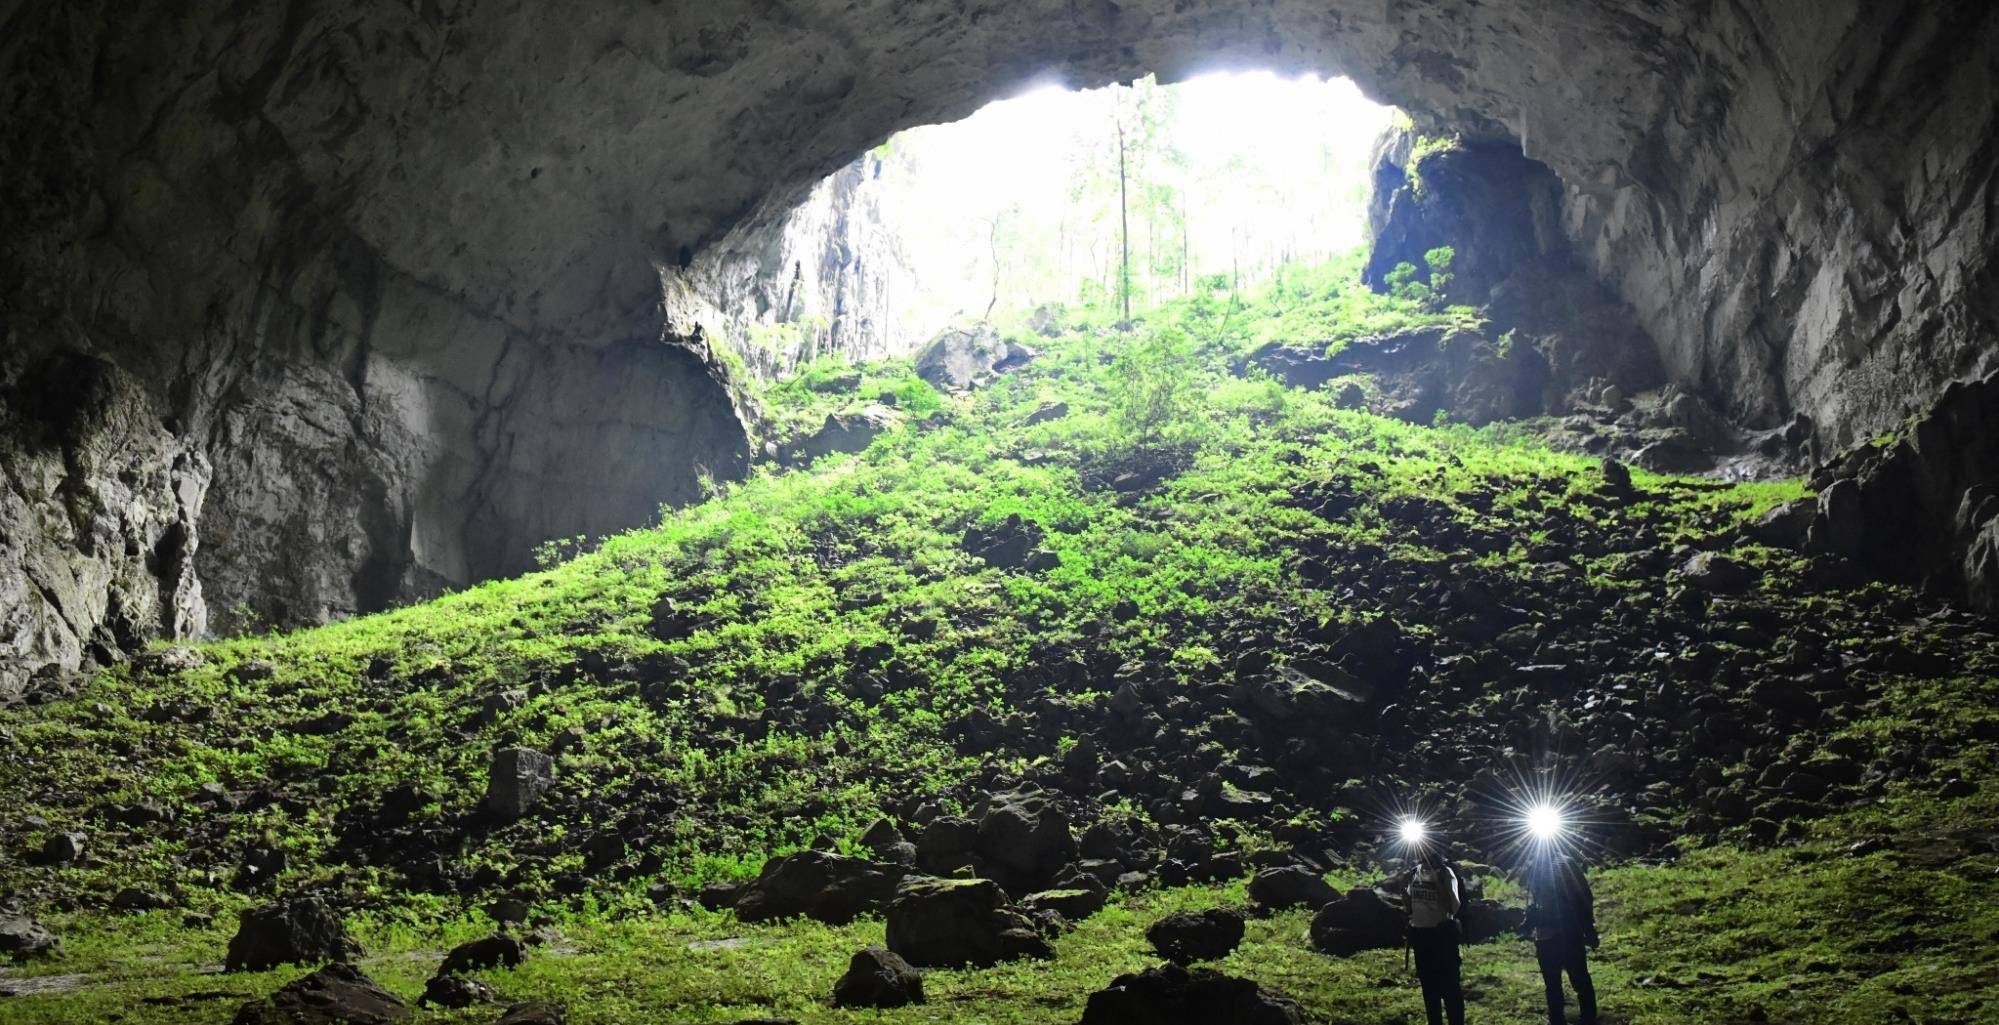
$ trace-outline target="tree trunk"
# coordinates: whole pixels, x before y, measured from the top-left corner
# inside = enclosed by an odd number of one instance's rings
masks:
[[[1122,255],[1121,260],[1120,287],[1123,321],[1129,322],[1131,318],[1131,293],[1129,227],[1125,131],[1120,111],[1117,124],[1119,155],[1121,234]]]

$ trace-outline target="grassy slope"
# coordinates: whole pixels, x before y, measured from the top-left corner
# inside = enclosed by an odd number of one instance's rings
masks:
[[[1365,301],[1320,279],[1240,313],[1191,303],[1157,314],[1150,342],[1111,364],[1127,342],[1095,328],[1049,343],[1031,368],[970,399],[941,399],[893,366],[871,368],[856,394],[786,389],[772,398],[794,427],[889,388],[929,423],[884,438],[862,457],[825,459],[810,472],[760,476],[563,566],[413,608],[305,633],[211,645],[206,667],[170,681],[109,673],[72,701],[0,718],[14,739],[0,757],[1,889],[37,893],[80,909],[51,917],[69,949],[31,973],[100,976],[80,992],[0,1000],[0,1021],[89,1020],[128,1006],[127,1020],[226,1020],[233,1000],[134,1006],[133,997],[268,990],[296,973],[207,977],[247,896],[222,885],[243,845],[263,841],[288,849],[282,888],[330,886],[363,907],[370,973],[412,997],[444,948],[482,928],[466,904],[496,891],[534,895],[558,917],[558,950],[493,980],[510,994],[567,1000],[579,1021],[734,1019],[769,1005],[803,1020],[845,1020],[818,1005],[853,948],[880,940],[880,925],[745,927],[707,913],[656,914],[643,895],[646,885],[742,875],[768,855],[823,838],[847,846],[883,805],[925,791],[945,795],[987,766],[953,744],[948,725],[972,706],[1003,708],[1038,646],[1066,637],[1197,675],[1211,667],[1225,623],[1379,615],[1299,584],[1284,554],[1316,543],[1380,543],[1395,561],[1472,559],[1506,567],[1551,542],[1537,496],[1555,498],[1605,527],[1689,541],[1719,535],[1799,491],[1795,484],[1679,489],[1639,473],[1653,499],[1615,513],[1593,511],[1594,466],[1491,433],[1413,427],[1333,408],[1324,396],[1227,376],[1225,360],[1252,343],[1302,330],[1334,344]],[[1782,1020],[1876,1022],[1900,1005],[1918,1021],[1976,1021],[1993,992],[1992,851],[1974,836],[1932,840],[1993,815],[1991,678],[1899,688],[1857,729],[1921,728],[1949,738],[1979,791],[1948,810],[1916,788],[1813,825],[1806,843],[1769,852],[1711,847],[1665,867],[1626,866],[1603,873],[1606,1004],[1636,1021]],[[1233,887],[1136,895],[1060,940],[1058,963],[932,975],[932,1008],[882,1016],[888,1020],[1019,1021],[1067,1021],[1109,976],[1147,964],[1140,925],[1170,909],[1240,898]],[[1334,1020],[1405,1021],[1416,1009],[1396,954],[1330,962],[1304,944],[1302,914],[1261,923],[1227,966],[1291,993]],[[1401,496],[1441,499],[1469,526],[1510,536],[1513,548],[1481,554],[1432,549],[1368,515],[1329,524],[1285,504],[1291,489],[1334,481],[1381,501]],[[489,750],[506,743],[546,744],[573,726],[588,739],[563,761],[556,814],[487,833],[469,824]],[[352,819],[398,784],[426,791],[404,842],[437,845],[452,895],[413,892],[407,872],[366,856]],[[1466,967],[1481,1020],[1532,1021],[1536,986],[1526,945],[1510,941],[1474,951]],[[992,570],[959,548],[962,530],[1016,513],[1042,526],[1060,565],[1039,575]],[[580,886],[582,840],[637,820],[645,840],[573,904],[553,899]],[[215,928],[182,930],[179,911],[118,918],[93,908],[125,884],[172,891],[187,908],[219,913]],[[54,871],[19,859],[50,829],[90,832],[94,861]],[[1131,502],[1101,483],[1120,469],[1164,460],[1179,470],[1153,497]],[[103,809],[143,797],[175,810],[176,825],[127,829],[105,823]],[[759,721],[774,692],[811,691],[831,721]],[[219,816],[189,798],[204,782],[259,793],[263,807]],[[1166,414],[1143,439],[1129,429],[1135,399],[1167,393]],[[995,757],[1021,764],[1061,747],[1048,736]],[[1069,404],[1069,416],[1026,428],[1026,415],[1050,400]],[[1846,857],[1852,835],[1896,837],[1882,852]],[[1609,592],[1619,587],[1613,555],[1583,568]],[[526,700],[487,719],[481,702],[513,688]],[[269,680],[231,679],[232,666],[268,660]],[[747,936],[743,949],[689,950],[687,942]],[[330,732],[298,728],[331,711],[353,719]],[[1454,502],[1474,491],[1499,496],[1488,513]],[[676,599],[667,620],[691,632],[655,626],[659,597]],[[1111,609],[1125,599],[1142,613],[1119,625]],[[1784,554],[1751,550],[1746,557],[1775,567]]]

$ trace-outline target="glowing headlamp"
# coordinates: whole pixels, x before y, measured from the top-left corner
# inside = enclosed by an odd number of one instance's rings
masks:
[[[1527,810],[1524,823],[1530,835],[1538,841],[1547,842],[1554,840],[1564,831],[1566,826],[1562,812],[1551,804],[1543,802],[1535,805]]]
[[[1401,841],[1405,844],[1413,846],[1423,844],[1427,833],[1427,825],[1417,818],[1405,818],[1400,825],[1399,832]]]

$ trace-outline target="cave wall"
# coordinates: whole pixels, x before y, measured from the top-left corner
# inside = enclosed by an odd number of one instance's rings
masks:
[[[909,260],[900,243],[893,213],[885,207],[881,157],[868,152],[816,184],[803,201],[776,220],[732,233],[703,249],[686,270],[674,269],[667,284],[666,322],[668,331],[680,337],[700,333],[734,349],[752,376],[765,381],[786,375],[803,363],[825,355],[854,361],[906,354],[927,339],[922,329],[893,315],[890,303],[895,289],[914,287]],[[770,331],[775,325],[796,325],[796,334]]]
[[[1227,64],[1349,73],[1375,98],[1407,108],[1422,129],[1516,142],[1563,180],[1563,230],[1581,260],[1633,306],[1672,376],[1744,421],[1775,424],[1803,411],[1833,444],[1865,436],[1992,362],[1993,91],[1999,12],[1981,0],[863,0],[837,5],[614,1],[580,6],[497,0],[296,0],[260,5],[194,0],[135,6],[92,0],[0,2],[0,211],[6,338],[0,381],[26,381],[66,354],[102,359],[144,394],[143,413],[112,420],[128,451],[159,453],[140,477],[210,470],[187,545],[212,625],[311,621],[505,570],[515,540],[623,521],[744,459],[743,433],[708,340],[664,312],[705,249],[770,228],[820,180],[899,127],[957,118],[1037,77],[1091,86],[1155,71],[1167,80]],[[10,539],[69,515],[39,487],[15,487]],[[92,550],[100,576],[150,572],[138,543]],[[638,377],[606,410],[548,375],[591,387]],[[185,488],[147,488],[145,523],[163,523]],[[36,578],[0,615],[26,622],[48,589]],[[175,616],[162,634],[195,630],[195,616]]]

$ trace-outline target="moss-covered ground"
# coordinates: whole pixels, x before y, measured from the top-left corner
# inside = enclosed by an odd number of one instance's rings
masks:
[[[1749,541],[1743,528],[1805,490],[1796,482],[1726,485],[1634,472],[1635,495],[1609,501],[1597,462],[1552,452],[1516,431],[1399,423],[1336,405],[1332,388],[1305,391],[1235,371],[1239,355],[1268,340],[1335,348],[1348,337],[1447,317],[1358,292],[1341,269],[1296,277],[1244,302],[1213,294],[1174,304],[1125,329],[1073,312],[1028,366],[971,395],[942,395],[898,364],[813,368],[766,396],[774,431],[796,434],[837,410],[892,394],[908,418],[865,451],[719,486],[710,499],[541,572],[319,630],[206,644],[196,668],[123,667],[46,706],[0,712],[0,892],[24,896],[65,940],[60,955],[0,974],[0,1021],[213,1022],[299,973],[216,974],[237,910],[274,894],[321,890],[352,910],[370,975],[412,1000],[448,946],[491,929],[480,908],[497,895],[529,899],[553,939],[521,968],[483,976],[510,996],[564,1002],[573,1022],[734,1021],[758,1014],[831,1021],[1069,1022],[1111,976],[1152,964],[1142,926],[1170,910],[1242,900],[1241,883],[1129,893],[1056,941],[1057,960],[930,974],[928,1006],[881,1013],[830,1010],[825,997],[855,948],[882,940],[882,923],[747,925],[676,899],[703,882],[749,876],[767,857],[815,844],[853,852],[868,823],[926,800],[960,808],[974,784],[1031,776],[1070,749],[1074,736],[1031,732],[967,746],[963,724],[1052,702],[1085,710],[1109,700],[1117,667],[1141,666],[1166,689],[1225,682],[1246,642],[1393,619],[1420,636],[1434,627],[1393,591],[1323,585],[1296,556],[1308,551],[1387,577],[1462,570],[1537,587],[1553,578],[1611,620],[1664,593],[1652,553],[1724,548],[1758,573],[1756,593],[1789,616],[1819,615],[1829,630],[1904,609],[1884,630],[1957,631],[1913,598],[1883,589],[1818,590],[1798,552]],[[1615,1022],[1975,1023],[1999,1019],[1999,790],[1992,781],[1999,695],[1990,640],[1953,638],[1964,664],[1892,666],[1853,696],[1853,712],[1809,739],[1920,748],[1922,766],[1772,837],[1722,827],[1671,840],[1688,809],[1680,792],[1658,798],[1650,856],[1597,869],[1605,937],[1597,979]],[[1399,951],[1335,960],[1310,949],[1303,911],[1258,920],[1224,967],[1296,998],[1325,1021],[1402,1022],[1420,1017]],[[1536,1022],[1539,987],[1529,944],[1513,938],[1470,949],[1465,972],[1476,1021]],[[562,750],[556,790],[526,821],[496,826],[477,815],[490,753],[510,744]],[[1346,800],[1340,793],[1283,792],[1271,820],[1215,823],[1217,836],[1252,853],[1369,812]],[[1008,529],[1016,516],[1047,556],[1031,568],[994,565],[967,549],[967,531]],[[83,832],[83,860],[53,867],[32,856],[52,833]],[[107,906],[126,887],[164,895],[170,909],[122,915]],[[1339,882],[1363,882],[1380,869],[1360,847]],[[1334,492],[1353,511],[1329,518],[1299,499]],[[1749,658],[1758,640],[1736,632],[1719,657]],[[422,1013],[421,1021],[490,1021],[480,1010]],[[281,867],[245,878],[246,861]]]

